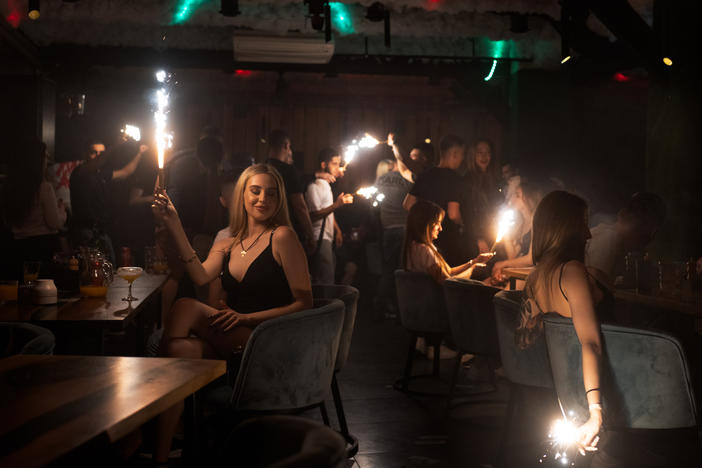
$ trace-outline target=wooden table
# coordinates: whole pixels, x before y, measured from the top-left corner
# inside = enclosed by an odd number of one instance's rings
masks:
[[[0,321],[13,322],[30,322],[51,329],[56,335],[79,328],[94,336],[98,347],[90,346],[90,354],[102,354],[102,333],[108,332],[121,333],[141,315],[148,304],[158,297],[158,292],[167,275],[152,275],[144,274],[133,283],[132,294],[139,299],[130,303],[121,300],[127,295],[128,283],[117,276],[108,289],[105,297],[94,298],[78,297],[59,300],[58,304],[46,306],[13,302],[0,305]],[[82,352],[71,348],[70,352]],[[98,330],[100,336],[95,335]]]
[[[226,372],[226,362],[217,360],[119,357],[19,355],[0,360],[0,467],[29,466],[41,466],[98,437],[104,437],[109,442],[117,441],[169,407],[194,393]]]

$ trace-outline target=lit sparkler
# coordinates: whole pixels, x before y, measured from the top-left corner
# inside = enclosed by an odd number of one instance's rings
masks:
[[[496,239],[490,251],[494,251],[498,243],[501,242],[504,237],[515,224],[516,218],[514,210],[510,209],[505,209],[499,214],[498,225],[498,231]]]
[[[164,165],[165,151],[172,146],[172,135],[167,132],[167,117],[169,102],[169,95],[165,85],[168,76],[164,70],[159,70],[156,74],[156,80],[163,85],[156,92],[156,111],[154,112],[155,128],[155,135],[158,163],[159,175],[159,187],[165,188],[164,171]]]
[[[139,142],[141,139],[141,135],[140,128],[136,126],[128,124],[126,124],[122,130],[122,133],[127,137],[131,138],[135,141]]]
[[[346,166],[350,163],[361,149],[370,149],[376,147],[378,144],[385,143],[385,141],[380,141],[375,138],[366,132],[363,137],[359,140],[353,140],[351,144],[346,146],[344,153],[344,159]]]
[[[369,186],[367,187],[362,187],[357,190],[356,194],[364,197],[369,200],[373,199],[372,206],[377,207],[385,198],[384,193],[378,191],[378,188],[374,186]]]
[[[578,434],[576,425],[566,415],[560,400],[558,401],[562,416],[553,422],[548,436],[550,445],[546,452],[539,461],[541,463],[551,455],[554,460],[558,460],[563,466],[575,466],[575,460],[578,454],[577,447],[577,440]],[[571,410],[568,415],[572,417],[574,413]]]

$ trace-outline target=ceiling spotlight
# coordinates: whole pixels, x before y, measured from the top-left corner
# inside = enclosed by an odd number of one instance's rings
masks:
[[[568,54],[563,57],[560,63],[563,64],[565,64],[567,62],[572,58],[570,54]]]
[[[667,66],[672,66],[673,64],[673,62],[671,58],[667,57],[663,57],[662,62]]]
[[[37,20],[40,16],[40,1],[38,0],[29,0],[28,3],[28,17],[33,20]]]
[[[369,6],[367,10],[366,18],[371,21],[375,22],[379,22],[385,20],[386,8],[381,2],[375,2]]]
[[[221,5],[220,14],[226,17],[234,17],[240,14],[238,6],[238,0],[221,0]]]

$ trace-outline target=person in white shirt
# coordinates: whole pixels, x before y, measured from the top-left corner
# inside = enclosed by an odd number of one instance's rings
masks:
[[[310,256],[310,267],[313,284],[334,284],[335,260],[332,242],[339,248],[344,240],[340,229],[334,218],[334,211],[345,204],[353,203],[353,195],[342,193],[334,200],[331,186],[325,178],[317,178],[307,188],[305,194],[305,200],[310,211],[310,217],[312,221],[313,233],[316,245],[315,249]],[[331,174],[337,180],[344,175],[341,165],[341,158],[338,150],[327,148],[319,152],[319,164],[322,172]]]

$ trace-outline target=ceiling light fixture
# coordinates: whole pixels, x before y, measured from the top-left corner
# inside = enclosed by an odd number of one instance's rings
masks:
[[[40,16],[40,1],[38,0],[29,0],[28,3],[28,17],[33,20],[37,20]]]
[[[494,59],[489,73],[488,75],[484,77],[484,81],[488,81],[493,77],[496,67],[498,60],[496,59]]]
[[[673,62],[671,58],[667,57],[663,57],[663,59],[662,60],[665,65],[670,67],[671,66],[673,65]]]

